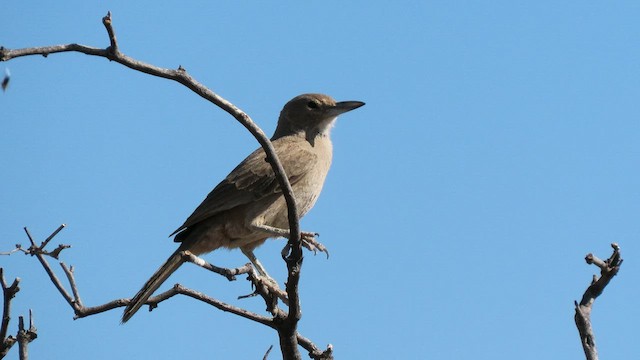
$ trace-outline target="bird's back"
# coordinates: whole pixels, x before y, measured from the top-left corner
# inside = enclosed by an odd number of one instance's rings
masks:
[[[250,224],[257,221],[279,228],[288,228],[287,206],[270,164],[266,160],[264,150],[260,147],[250,155],[219,184],[214,189],[176,232],[176,242],[187,242],[198,241],[213,245],[200,252],[207,252],[219,247],[233,248],[243,246],[253,241],[263,242],[267,237],[255,231]],[[291,135],[274,140],[273,145],[292,186],[300,217],[304,216],[314,205],[321,191],[331,163],[332,153],[332,145],[328,136],[318,136],[311,143],[302,136]]]

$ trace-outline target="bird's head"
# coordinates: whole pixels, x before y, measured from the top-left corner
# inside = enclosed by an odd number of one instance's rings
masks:
[[[336,102],[332,97],[321,94],[305,94],[295,97],[286,104],[281,112],[277,128],[272,139],[273,140],[284,136],[296,134],[303,134],[308,138],[312,138],[319,135],[324,136],[328,135],[333,124],[338,115],[362,106],[366,103],[358,101],[352,101]]]

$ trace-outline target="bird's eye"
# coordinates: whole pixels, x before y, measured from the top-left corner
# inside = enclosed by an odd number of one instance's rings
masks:
[[[307,104],[307,107],[310,109],[315,109],[319,108],[319,104],[317,102],[313,101],[309,101]]]

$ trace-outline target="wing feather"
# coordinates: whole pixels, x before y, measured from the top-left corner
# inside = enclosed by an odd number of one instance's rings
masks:
[[[230,209],[259,200],[269,195],[281,193],[281,190],[270,164],[267,162],[264,150],[259,148],[242,161],[230,174],[211,191],[205,199],[187,219],[184,224],[174,231],[171,236],[204,220]],[[274,146],[291,184],[295,184],[298,180],[311,170],[317,161],[317,157],[312,151],[300,151],[298,144],[295,157],[292,151],[286,151],[289,147],[287,143],[277,144],[281,140],[286,140],[282,138],[274,141]]]

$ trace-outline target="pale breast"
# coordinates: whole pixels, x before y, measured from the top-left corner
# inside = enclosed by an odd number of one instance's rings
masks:
[[[329,137],[317,137],[312,147],[308,142],[309,149],[317,155],[315,164],[293,187],[298,207],[299,216],[302,217],[314,206],[321,192],[332,161],[332,145]]]

